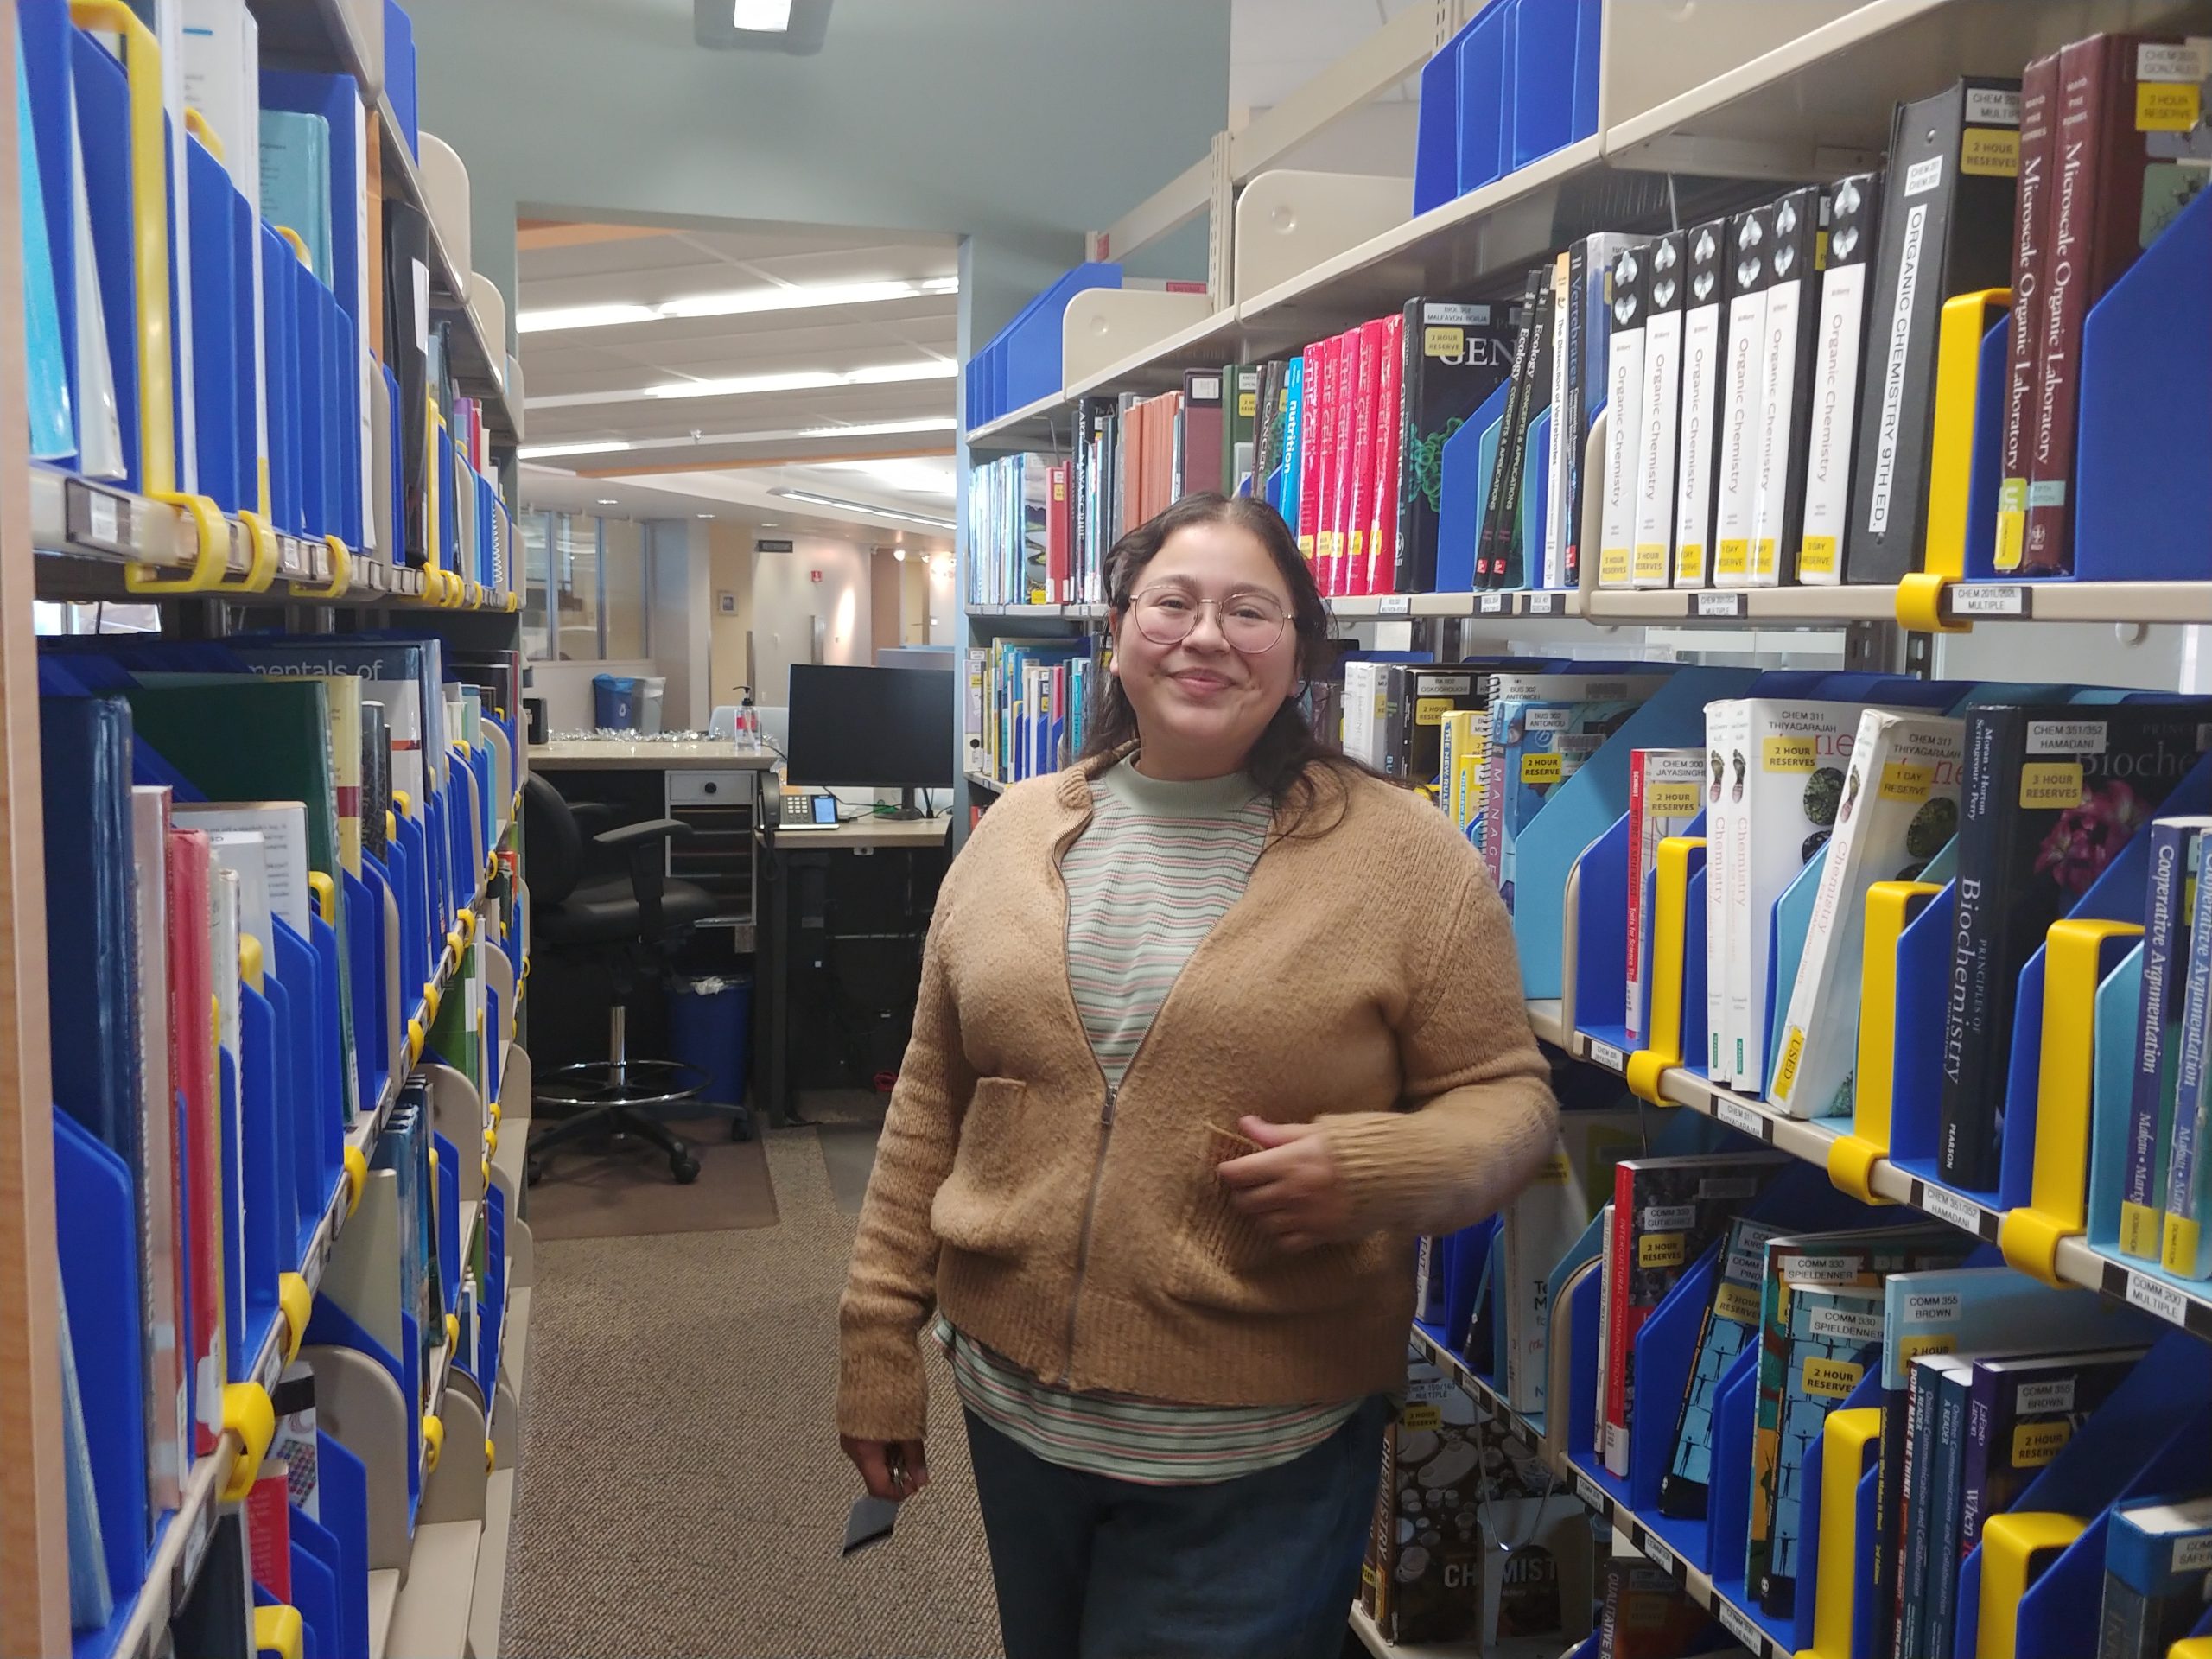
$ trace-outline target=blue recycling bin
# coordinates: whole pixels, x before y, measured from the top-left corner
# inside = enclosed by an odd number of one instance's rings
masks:
[[[701,1097],[712,1103],[737,1106],[745,1103],[751,1064],[753,988],[749,976],[677,979],[671,988],[669,1008],[672,1058],[706,1071],[712,1082]]]
[[[594,676],[594,724],[599,729],[636,730],[638,723],[639,677],[601,673]]]

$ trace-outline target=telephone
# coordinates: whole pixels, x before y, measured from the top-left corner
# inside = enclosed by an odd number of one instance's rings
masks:
[[[781,793],[778,824],[779,830],[834,830],[838,824],[836,798],[829,793],[786,791]]]

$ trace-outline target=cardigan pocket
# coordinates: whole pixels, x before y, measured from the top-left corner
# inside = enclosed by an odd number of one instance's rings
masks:
[[[1024,1189],[1041,1186],[1039,1177],[1049,1160],[1025,1154],[1023,1143],[1033,1129],[1024,1109],[1027,1084],[1017,1079],[986,1077],[979,1079],[961,1124],[952,1167],[935,1194],[931,1211],[931,1230],[942,1243],[979,1255],[1012,1258],[1035,1230],[1025,1216]]]
[[[1257,1143],[1217,1126],[1207,1125],[1202,1167],[1175,1243],[1166,1289],[1178,1301],[1242,1313],[1294,1315],[1339,1309],[1367,1300],[1375,1294],[1389,1254],[1389,1240],[1381,1233],[1296,1252],[1286,1250],[1257,1220],[1236,1207],[1217,1168],[1229,1158],[1260,1149]]]

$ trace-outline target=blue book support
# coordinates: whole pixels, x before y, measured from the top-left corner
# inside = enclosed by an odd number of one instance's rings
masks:
[[[298,263],[289,244],[264,223],[259,228],[262,257],[264,367],[269,432],[271,512],[277,527],[294,534],[306,533],[303,434],[306,422],[301,410],[298,334],[296,320],[297,286],[292,275]]]
[[[1827,842],[1824,842],[1784,891],[1770,913],[1768,969],[1764,991],[1767,1034],[1764,1052],[1769,1058],[1769,1084],[1775,1059],[1782,1053],[1781,1035],[1809,930],[1827,853]]]
[[[460,1230],[461,1160],[453,1142],[433,1131],[433,1142],[438,1160],[435,1183],[435,1217],[441,1306],[449,1312],[457,1308],[461,1275],[461,1255],[464,1243]]]
[[[2097,1650],[2105,1536],[2113,1503],[2183,1491],[2202,1491],[2212,1478],[2212,1349],[2187,1332],[2173,1332],[2159,1341],[2012,1505],[2014,1513],[2054,1512],[2092,1518],[2087,1529],[2035,1580],[2018,1605],[2014,1651],[2018,1659],[2067,1659]],[[1954,1653],[1974,1654],[1979,1646],[1982,1550],[1978,1545],[1961,1568]]]
[[[1985,336],[1978,356],[1977,387],[1963,569],[1967,581],[2014,580],[2014,573],[1999,573],[1994,567],[1997,501],[2002,474],[2003,389],[2008,385],[2012,317],[2007,312]],[[1992,395],[1979,395],[1986,388]]]
[[[245,1355],[257,1355],[278,1315],[277,1294],[279,1276],[297,1268],[298,1208],[294,1183],[294,1128],[288,1105],[280,1106],[275,1012],[268,997],[241,982],[238,991],[241,1026],[240,1103],[243,1142],[239,1161],[245,1200]]]
[[[1510,170],[1516,89],[1513,73],[1514,43],[1518,7],[1513,0],[1485,7],[1475,18],[1459,54],[1456,92],[1457,164],[1454,195],[1463,195],[1491,182]]]
[[[378,1091],[373,1098],[379,1098],[395,1067],[404,1071],[407,1057],[385,1054],[383,1037],[396,1011],[404,1025],[407,1014],[405,1007],[395,1011],[390,1004],[389,967],[381,947],[375,952],[378,967],[370,1001],[374,1010],[373,1039],[364,1044],[370,1052],[365,1066]],[[378,933],[380,947],[385,937],[381,921],[386,893],[391,892],[390,877],[385,867],[365,849],[362,855],[362,885],[369,898],[369,910],[378,918]],[[394,893],[395,908],[401,917],[400,950],[404,952],[404,906]],[[400,977],[404,990],[407,977],[403,969]]]
[[[219,1100],[224,1132],[222,1141],[225,1279],[232,1292],[223,1298],[227,1376],[242,1377],[249,1373],[253,1352],[247,1344],[248,1297],[237,1288],[249,1284],[248,1249],[245,1220],[245,1178],[236,1127],[241,1119],[240,1083],[238,1058],[219,1044]]]
[[[333,389],[328,385],[328,353],[324,337],[326,318],[321,301],[327,293],[307,266],[289,253],[282,266],[291,299],[288,319],[293,330],[289,348],[296,397],[293,416],[299,431],[297,496],[300,534],[314,538],[339,532],[332,512],[335,491],[329,475],[330,429],[334,420]]]
[[[1599,85],[1599,48],[1601,24],[1599,0],[1514,0],[1515,22],[1511,35],[1510,167],[1516,169],[1595,131]]]
[[[1486,462],[1487,453],[1494,453],[1496,429],[1501,423],[1508,388],[1500,385],[1475,412],[1446,438],[1440,456],[1436,591],[1468,593],[1475,587],[1474,565],[1491,468]]]
[[[1579,886],[1574,959],[1576,1029],[1591,1039],[1628,1051],[1662,1045],[1630,1043],[1626,1024],[1627,867],[1632,823],[1626,812],[1576,861]],[[1681,1054],[1683,1065],[1701,1071],[1706,1056],[1704,851],[1692,850],[1685,918]],[[1655,914],[1656,870],[1647,870],[1643,877],[1643,913]],[[1652,938],[1647,937],[1643,951],[1642,982],[1649,991],[1655,969]],[[1681,833],[1693,839],[1705,835],[1702,811]]]
[[[316,1433],[321,1524],[337,1545],[340,1554],[339,1586],[340,1641],[335,1651],[345,1656],[370,1651],[368,1521],[369,1517],[365,1465],[357,1455],[324,1430]]]
[[[111,1630],[118,1632],[145,1576],[151,1531],[145,1456],[146,1433],[137,1256],[137,1205],[130,1172],[122,1160],[65,1112],[53,1112],[55,1212],[61,1290],[67,1300],[104,1552],[117,1611]]]
[[[88,34],[72,29],[69,41],[86,194],[89,206],[93,257],[111,369],[126,487],[143,488],[138,384],[137,277],[133,254],[132,191],[129,150],[129,91],[123,66]]]
[[[196,136],[188,135],[185,143],[190,224],[188,251],[194,296],[192,334],[197,479],[200,490],[227,514],[257,505],[257,496],[242,495],[242,457],[252,451],[250,441],[241,451],[239,415],[242,404],[251,419],[251,379],[241,386],[236,377],[237,353],[233,333],[237,315],[235,291],[240,278],[232,231],[232,199],[238,194],[223,164]]]
[[[1940,1188],[1938,1144],[1945,995],[1955,914],[1955,881],[1946,885],[1900,937],[1897,952],[1895,1066],[1892,1082],[1891,1162]],[[1999,1188],[1965,1195],[1983,1205],[1999,1209],[2022,1206],[2030,1201],[2037,1126],[2046,946],[2038,944],[2019,976],[2000,1145]],[[2148,838],[2139,834],[2126,843],[2068,913],[2069,918],[2139,920],[2146,874]],[[2160,816],[2202,813],[2212,805],[2212,760],[2201,760],[2156,810]],[[2123,939],[2107,943],[2102,971],[2109,975],[2131,947]]]
[[[381,902],[359,877],[342,871],[338,874],[346,925],[346,945],[351,956],[350,988],[355,1048],[354,1066],[357,1100],[365,1110],[379,1098],[385,1078],[378,1072],[375,1033],[385,1028],[379,1023],[384,978],[384,920]]]
[[[300,1213],[300,1245],[303,1250],[322,1214],[323,1202],[343,1173],[344,1126],[342,1078],[339,1060],[334,976],[327,976],[316,950],[279,918],[275,923],[276,950],[294,1010],[287,1024],[292,1038],[292,1089],[286,1097],[304,1130],[296,1140],[296,1168]]]
[[[341,1346],[356,1351],[375,1362],[391,1377],[411,1409],[408,1413],[408,1459],[410,1524],[415,1502],[419,1498],[422,1455],[419,1403],[422,1398],[420,1325],[411,1312],[402,1313],[402,1355],[395,1356],[331,1298],[320,1293],[315,1300],[303,1345]],[[364,1539],[366,1527],[366,1489],[364,1477],[360,1499]],[[324,1471],[325,1489],[327,1493],[329,1475]],[[329,1443],[320,1434],[319,1446]]]
[[[57,309],[58,337],[63,370],[73,404],[79,386],[76,329],[78,283],[73,200],[73,141],[76,119],[70,38],[73,32],[66,0],[19,0],[17,10],[21,79],[40,160],[40,195]],[[75,470],[79,460],[74,454],[53,457],[56,463]]]
[[[412,817],[396,814],[396,833],[387,843],[386,868],[400,914],[401,982],[403,998],[410,999],[435,966],[429,935],[429,906],[421,824]]]
[[[336,1567],[303,1538],[304,1529],[313,1528],[327,1542],[329,1535],[296,1507],[288,1520],[291,1531],[289,1561],[291,1578],[291,1605],[301,1614],[307,1646],[302,1651],[334,1657],[341,1652]]]
[[[1438,51],[1421,71],[1412,210],[1416,216],[1451,201],[1459,192],[1459,59],[1473,28],[1470,23]]]
[[[1548,524],[1548,474],[1553,416],[1548,407],[1530,423],[1523,468],[1520,514],[1518,518],[1519,569],[1508,585],[1517,588],[1534,588],[1544,586],[1544,549]]]

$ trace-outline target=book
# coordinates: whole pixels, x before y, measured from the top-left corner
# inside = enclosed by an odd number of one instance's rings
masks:
[[[1732,804],[1732,846],[1726,893],[1729,1066],[1738,1089],[1763,1094],[1768,1076],[1768,978],[1773,941],[1770,923],[1775,904],[1830,837],[1837,820],[1861,709],[1855,703],[1752,699],[1745,702],[1745,798]]]
[[[169,1028],[168,874],[170,792],[166,787],[135,786],[130,790],[132,884],[136,925],[134,973],[142,1092],[136,1121],[141,1141],[139,1161],[149,1174],[137,1195],[143,1215],[144,1249],[140,1266],[143,1287],[148,1500],[153,1512],[176,1509],[192,1458],[189,1397],[183,1370],[185,1220],[180,1210],[181,1172],[174,1052]]]
[[[1546,1411],[1550,1274],[1582,1236],[1614,1182],[1613,1170],[1622,1158],[1642,1150],[1643,1139],[1639,1116],[1635,1110],[1562,1111],[1552,1153],[1529,1183],[1503,1209],[1497,1250],[1504,1291],[1504,1394],[1514,1410],[1532,1413]]]
[[[1580,588],[1585,550],[1581,543],[1585,501],[1591,484],[1587,475],[1588,450],[1594,424],[1608,395],[1610,336],[1612,321],[1608,297],[1612,265],[1618,254],[1641,238],[1621,233],[1602,232],[1570,244],[1567,298],[1568,396],[1567,424],[1554,426],[1553,453],[1564,458],[1563,496],[1564,532],[1562,587]]]
[[[1637,709],[1656,687],[1656,680],[1649,677],[1516,677],[1510,691],[1502,700],[1494,683],[1491,697],[1490,754],[1493,784],[1486,791],[1486,856],[1494,839],[1499,893],[1511,909],[1516,876],[1515,847],[1522,827]]]
[[[1396,575],[1396,545],[1401,514],[1402,468],[1404,434],[1402,414],[1404,363],[1402,314],[1393,313],[1381,319],[1380,366],[1375,418],[1374,486],[1367,529],[1368,557],[1365,591],[1379,594],[1393,592]]]
[[[1634,439],[1630,586],[1665,588],[1671,576],[1683,330],[1687,296],[1685,240],[1681,232],[1673,232],[1649,243],[1642,387],[1638,392],[1639,430]]]
[[[1523,520],[1529,508],[1524,499],[1529,443],[1534,425],[1548,407],[1553,348],[1550,309],[1541,302],[1547,281],[1544,269],[1530,270],[1521,309],[1524,322],[1519,346],[1518,389],[1501,435],[1492,480],[1492,513],[1484,519],[1484,535],[1491,539],[1488,585],[1496,588],[1520,588],[1529,584],[1524,554]]]
[[[2012,249],[2011,286],[2014,321],[2008,337],[1993,568],[2000,576],[2020,569],[2026,537],[2028,472],[2036,422],[2042,292],[2047,269],[2059,67],[2058,54],[2050,54],[2030,61],[2023,72],[2020,100],[2018,182]]]
[[[1294,518],[1301,554],[1318,572],[1320,555],[1321,415],[1327,398],[1328,353],[1325,341],[1306,346],[1299,360],[1298,396],[1287,425],[1286,439],[1286,493],[1294,494],[1297,505]]]
[[[1579,384],[1571,368],[1580,336],[1572,332],[1570,290],[1573,254],[1563,251],[1552,263],[1548,302],[1551,308],[1553,343],[1550,407],[1553,411],[1553,439],[1548,461],[1545,485],[1546,514],[1542,572],[1531,574],[1531,586],[1563,589],[1570,585],[1567,572],[1567,550],[1572,537],[1566,525],[1568,498],[1567,451],[1579,426]]]
[[[1935,1655],[1939,1646],[1936,1580],[1954,1582],[1957,1568],[1947,1548],[1954,1532],[1966,1392],[1973,1373],[1972,1363],[1948,1354],[1915,1358],[1910,1369],[1906,1464],[1906,1558],[1904,1563],[1904,1609],[1893,1651]]]
[[[1773,278],[1770,255],[1774,238],[1774,209],[1770,206],[1732,216],[1729,245],[1733,270],[1719,429],[1716,435],[1715,486],[1711,531],[1713,585],[1723,588],[1750,586],[1751,540],[1763,424],[1760,420],[1768,289]]]
[[[1794,980],[1785,992],[1786,1018],[1769,1097],[1777,1109],[1797,1116],[1829,1116],[1850,1111],[1860,991],[1866,894],[1874,882],[1911,880],[1956,833],[1962,777],[1964,721],[1942,716],[1870,709],[1861,716],[1853,741],[1807,938]]]
[[[1227,420],[1224,401],[1229,384],[1222,371],[1194,370],[1184,372],[1182,391],[1185,416],[1185,482],[1182,494],[1218,488],[1224,471],[1224,452]]]
[[[1877,1287],[1891,1273],[1956,1263],[1971,1247],[1962,1236],[1932,1224],[1892,1228],[1870,1228],[1771,1237],[1765,1241],[1760,1287],[1751,1484],[1746,1527],[1745,1583],[1753,1599],[1763,1599],[1772,1557],[1775,1507],[1780,1486],[1783,1405],[1789,1347],[1789,1284]]]
[[[1669,1465],[1658,1492],[1661,1515],[1694,1519],[1707,1515],[1713,1455],[1713,1415],[1721,1380],[1738,1356],[1758,1339],[1766,1243],[1787,1230],[1783,1226],[1738,1217],[1731,1221],[1713,1292],[1704,1313],[1689,1379],[1677,1414]]]
[[[1794,1616],[1796,1581],[1808,1568],[1798,1559],[1803,1531],[1803,1483],[1807,1461],[1819,1445],[1827,1414],[1855,1389],[1882,1348],[1882,1293],[1878,1287],[1784,1280],[1783,1308],[1786,1333],[1773,1478],[1770,1553],[1759,1603],[1770,1617],[1784,1619]]]
[[[1443,745],[1445,721],[1455,714],[1478,718],[1487,712],[1487,677],[1478,669],[1436,668],[1408,664],[1402,666],[1408,686],[1410,718],[1406,721],[1405,777],[1416,786],[1436,791],[1445,785]]]
[[[2212,1497],[2193,1495],[2124,1503],[2114,1508],[2108,1525],[2097,1659],[2163,1659],[2171,1644],[2190,1635],[2212,1602]]]
[[[2017,162],[2019,82],[2010,79],[1968,77],[1933,95],[1898,105],[1893,119],[1861,384],[1852,513],[1843,554],[1846,581],[1891,583],[1920,567],[1925,537],[1941,306],[1948,296],[2004,285],[2009,277]]]
[[[2160,1264],[2166,1271],[2187,1277],[2204,1277],[2200,1258],[2204,1230],[2203,1182],[2207,1165],[2208,1110],[2212,1109],[2204,1082],[2212,1072],[2212,887],[2200,880],[2194,897],[2176,1077],[2176,1096],[2160,1229]]]
[[[1948,970],[1939,1132],[1940,1172],[1947,1183],[1972,1192],[1995,1186],[2018,976],[2051,924],[2064,915],[2197,760],[2211,732],[2199,707],[2140,704],[2053,708],[1993,703],[1968,710],[1957,865],[1958,902]]]
[[[1623,1160],[1615,1166],[1612,1230],[1608,1241],[1607,1368],[1599,1379],[1605,1402],[1604,1461],[1610,1472],[1625,1477],[1636,1403],[1634,1341],[1647,1316],[1713,1240],[1727,1219],[1751,1201],[1785,1160],[1770,1153],[1693,1154]]]
[[[1522,300],[1513,311],[1516,327],[1504,404],[1496,426],[1496,436],[1484,442],[1488,471],[1481,474],[1481,512],[1478,520],[1472,584],[1478,589],[1501,585],[1504,545],[1510,531],[1500,529],[1500,514],[1510,514],[1508,461],[1514,430],[1526,406],[1533,362],[1535,282],[1532,275],[1524,280]],[[1444,568],[1440,562],[1439,581],[1443,580]]]
[[[1697,226],[1685,233],[1686,291],[1681,356],[1677,472],[1675,494],[1674,586],[1701,588],[1709,581],[1712,532],[1717,492],[1720,423],[1724,416],[1731,349],[1730,321],[1735,308],[1735,269],[1728,221],[1723,218]]]
[[[185,1283],[182,1356],[195,1458],[212,1451],[221,1431],[221,1392],[227,1377],[225,1334],[231,1295],[226,1290],[223,1160],[216,1041],[205,1013],[214,995],[208,949],[207,919],[212,909],[210,851],[205,834],[172,827],[168,838],[167,875],[168,930],[165,951],[172,1074],[177,1102],[175,1118]]]
[[[1487,704],[1483,709],[1454,710],[1445,715],[1440,727],[1440,798],[1456,830],[1468,836],[1482,815],[1484,801],[1483,774],[1488,744]]]
[[[1734,1082],[1735,1051],[1729,1039],[1728,995],[1732,977],[1732,931],[1729,925],[1730,899],[1740,853],[1738,834],[1749,766],[1744,747],[1748,734],[1748,714],[1744,699],[1727,699],[1709,703],[1706,709],[1707,739],[1706,810],[1707,813],[1707,1078],[1719,1084]]]
[[[1804,456],[1803,502],[1796,572],[1800,582],[1835,585],[1842,581],[1841,548],[1848,520],[1869,277],[1877,245],[1883,175],[1874,172],[1852,175],[1836,181],[1828,193],[1830,226],[1812,371],[1811,413]]]
[[[1397,567],[1390,592],[1425,593],[1434,589],[1443,445],[1510,374],[1516,340],[1516,321],[1507,306],[1415,298],[1406,302],[1402,324],[1400,517],[1395,556]]]
[[[1708,1636],[1713,1628],[1710,1616],[1682,1591],[1668,1572],[1636,1556],[1610,1555],[1601,1563],[1601,1608],[1597,1659],[1676,1659],[1676,1656],[1712,1650]]]
[[[2140,999],[2130,1092],[2118,1243],[2122,1255],[2157,1262],[2162,1253],[2168,1151],[2173,1134],[2184,993],[2190,970],[2192,929],[2205,832],[2212,828],[2212,817],[2158,818],[2150,825]]]
[[[1750,583],[1772,587],[1795,576],[1802,523],[1805,455],[1811,420],[1812,368],[1820,319],[1815,302],[1827,249],[1829,202],[1824,188],[1810,186],[1783,196],[1773,206],[1762,359],[1751,536]]]
[[[1615,588],[1632,586],[1632,541],[1635,531],[1636,452],[1640,435],[1649,244],[1641,244],[1622,250],[1611,262],[1605,291],[1610,327],[1606,362],[1607,431],[1602,488],[1598,588]]]
[[[1645,1014],[1648,991],[1643,963],[1650,949],[1653,918],[1645,904],[1646,877],[1655,869],[1659,842],[1684,833],[1703,808],[1707,752],[1701,748],[1634,749],[1630,753],[1628,905],[1625,1021],[1630,1048],[1644,1047],[1649,1039]]]
[[[2072,570],[2073,478],[2083,328],[2090,308],[2206,181],[2208,159],[2191,133],[2199,124],[2202,88],[2212,80],[2212,40],[2100,34],[2068,44],[2059,52],[2049,207],[2050,254],[2033,315],[2037,327],[2033,441],[2030,446],[2024,547],[2019,568],[2028,575],[2063,574]]]
[[[1334,591],[1347,596],[1363,595],[1370,591],[1370,538],[1376,495],[1376,460],[1383,342],[1382,322],[1377,318],[1362,324],[1354,332],[1358,373],[1350,391],[1351,435],[1349,472],[1344,499],[1342,549]]]
[[[1224,435],[1222,448],[1221,493],[1231,497],[1243,492],[1255,474],[1264,377],[1262,365],[1231,364],[1223,368]]]
[[[1968,1398],[1955,1551],[1960,1560],[1977,1545],[1988,1516],[2008,1511],[2027,1487],[2127,1376],[2146,1349],[2131,1347],[1976,1359]]]

